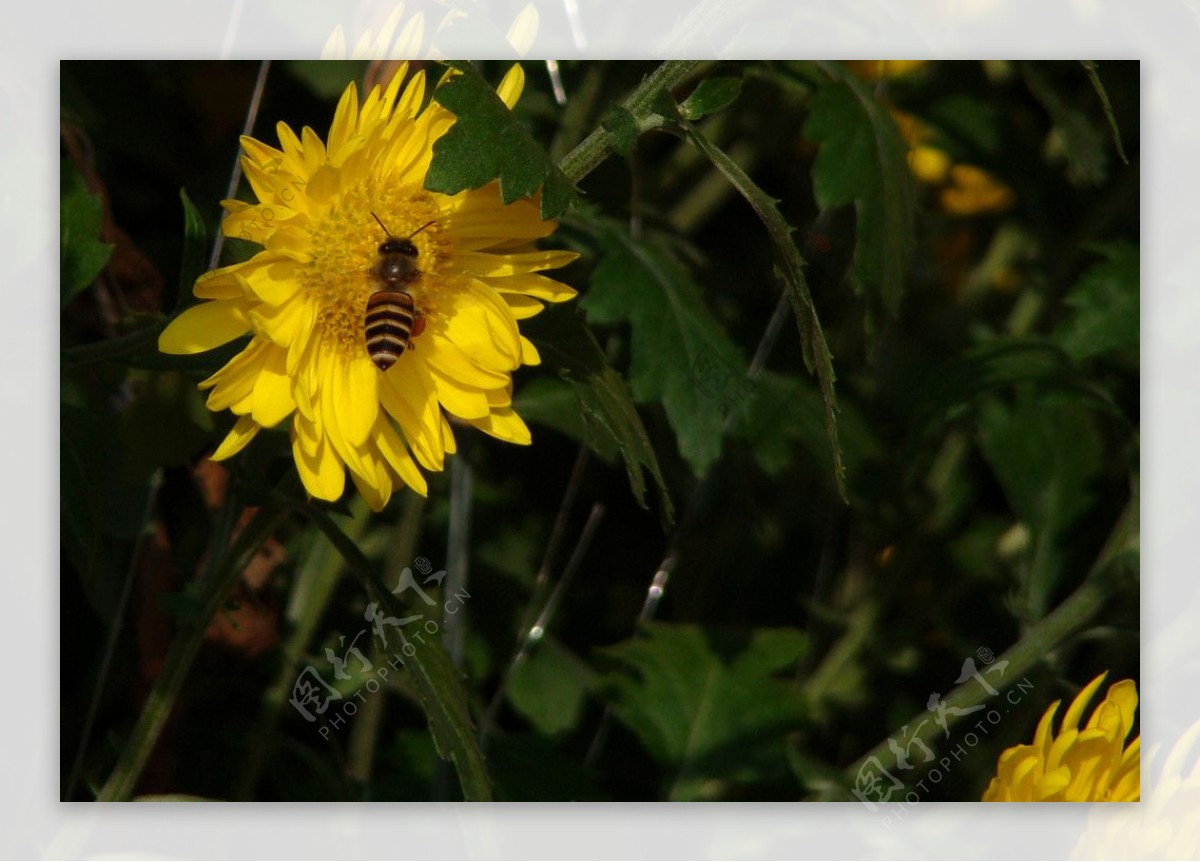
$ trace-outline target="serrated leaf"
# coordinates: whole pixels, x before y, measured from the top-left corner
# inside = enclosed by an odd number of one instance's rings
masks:
[[[1084,274],[1064,300],[1071,312],[1055,331],[1055,339],[1071,357],[1078,361],[1113,352],[1123,352],[1136,363],[1140,339],[1139,276],[1140,269],[1138,248],[1122,243],[1103,247],[1101,251],[1107,259],[1095,264]]]
[[[765,372],[754,382],[752,398],[732,430],[735,435],[744,440],[758,465],[769,475],[776,475],[793,463],[793,450],[797,444],[809,452],[832,480],[836,473],[826,433],[823,399],[811,381],[798,377]],[[848,472],[852,474],[856,466],[871,458],[880,457],[882,453],[867,424],[860,414],[848,403],[840,413],[839,425]]]
[[[814,191],[819,207],[826,209],[854,203],[857,223],[852,279],[857,292],[865,299],[867,332],[874,332],[883,313],[895,316],[903,296],[905,276],[914,245],[914,187],[907,160],[907,149],[888,111],[863,84],[839,63],[820,63],[830,80],[823,82],[809,104],[810,114],[802,133],[821,147],[812,168]]]
[[[480,187],[498,178],[501,197],[506,204],[533,195],[542,186],[541,212],[542,218],[552,218],[564,212],[577,196],[574,186],[515,117],[498,95],[471,66],[464,64],[434,92],[433,99],[457,116],[454,126],[433,145],[433,161],[425,179],[425,189],[449,194]]]
[[[1110,128],[1115,147],[1122,162],[1128,165],[1129,160],[1124,150],[1119,128],[1106,90],[1099,76],[1098,65],[1095,61],[1086,60],[1081,62],[1100,100]]]
[[[574,728],[580,719],[587,692],[595,687],[596,673],[577,656],[554,639],[547,638],[542,640],[526,660],[514,669],[507,690],[508,698],[513,707],[529,721],[540,733],[552,735],[566,732]]]
[[[613,437],[588,421],[581,409],[579,400],[572,385],[563,379],[547,377],[540,377],[526,383],[514,395],[513,406],[517,413],[528,422],[544,425],[586,445],[604,460],[612,463],[620,454]]]
[[[784,283],[798,327],[806,367],[817,379],[824,412],[824,427],[829,446],[835,484],[842,499],[847,500],[842,456],[838,425],[838,407],[832,358],[804,276],[804,261],[792,238],[792,230],[777,208],[777,202],[756,185],[734,160],[710,142],[693,127],[688,126],[687,132],[694,143],[726,177],[752,207],[766,228],[774,249],[777,262],[775,271]]]
[[[591,226],[602,245],[602,256],[582,305],[591,320],[598,323],[630,322],[632,328],[630,382],[635,398],[641,402],[661,402],[677,438],[680,452],[697,475],[703,475],[720,455],[727,414],[740,403],[739,387],[745,382],[747,366],[737,348],[708,309],[701,291],[688,270],[669,251],[664,242],[648,237],[635,241],[616,222],[596,221]]]
[[[572,386],[587,427],[586,438],[590,441],[604,434],[622,454],[632,491],[639,504],[646,508],[643,468],[648,471],[658,487],[663,518],[668,523],[673,520],[673,507],[656,455],[624,381],[608,364],[601,349],[579,315],[571,308],[553,307],[525,323],[523,330],[538,348],[544,365],[555,371]]]
[[[679,106],[679,112],[685,120],[693,121],[726,108],[736,100],[740,94],[742,83],[741,78],[732,76],[714,76],[701,81],[692,93]]]
[[[82,178],[70,162],[64,160],[61,165],[60,182],[60,301],[62,309],[79,293],[92,284],[108,262],[114,246],[99,240],[103,219],[102,202],[100,197],[89,192]]]
[[[805,635],[793,629],[718,629],[656,623],[646,625],[642,636],[602,651],[603,658],[615,667],[605,680],[613,694],[616,715],[638,736],[645,748],[675,776],[670,799],[685,800],[699,797],[707,780],[751,782],[786,771],[785,736],[797,728],[803,716],[803,700],[795,684],[785,677],[805,650]]]
[[[412,652],[401,651],[413,690],[427,718],[438,754],[455,765],[463,795],[469,801],[486,801],[491,799],[491,788],[484,759],[470,713],[467,694],[460,670],[455,666],[440,639],[428,639],[412,645]],[[289,499],[288,504],[306,515],[331,543],[370,595],[390,615],[400,619],[407,615],[405,606],[379,577],[361,552],[355,539],[348,535],[322,508],[310,502],[302,503]]]

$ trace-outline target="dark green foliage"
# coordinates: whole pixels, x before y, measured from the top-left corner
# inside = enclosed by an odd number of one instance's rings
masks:
[[[64,308],[77,294],[91,285],[109,260],[113,246],[100,240],[102,221],[102,205],[100,197],[90,193],[76,170],[67,162],[63,162],[61,169],[60,210],[60,254],[61,304]]]
[[[452,194],[470,188],[477,188],[498,178],[502,199],[507,203],[533,194],[542,187],[541,210],[543,218],[552,218],[563,213],[576,197],[573,185],[553,163],[523,125],[511,113],[490,85],[468,63],[457,66],[459,72],[435,90],[434,100],[459,117],[454,127],[434,145],[434,159],[424,184],[429,190]]]
[[[728,406],[714,390],[714,380],[744,381],[747,363],[708,309],[702,294],[687,269],[662,242],[651,237],[635,240],[612,222],[596,222],[593,229],[603,254],[583,304],[592,323],[606,324],[627,320],[632,327],[630,385],[637,401],[661,403],[676,432],[680,453],[701,476],[719,456]]]
[[[874,331],[882,314],[896,315],[904,292],[907,267],[914,248],[914,188],[907,161],[907,150],[889,113],[864,85],[838,64],[821,64],[830,80],[821,84],[812,98],[809,117],[804,126],[804,135],[819,145],[819,152],[813,164],[813,186],[818,205],[825,209],[853,203],[856,215],[855,263],[850,278],[867,305],[866,326]]]
[[[494,92],[510,63],[462,63],[429,97],[456,117],[436,146],[425,188],[446,194],[496,181],[506,202],[534,195],[561,225],[537,246],[578,250],[581,260],[558,273],[580,296],[518,323],[542,360],[513,374],[513,407],[532,430],[532,446],[506,445],[452,419],[458,451],[428,477],[428,498],[401,492],[383,513],[371,513],[351,489],[334,505],[305,500],[291,460],[288,423],[264,431],[220,473],[204,461],[234,420],[208,411],[196,384],[246,345],[245,339],[196,357],[159,355],[156,338],[206,267],[243,109],[258,70],[254,64],[63,64],[63,111],[90,141],[115,225],[169,287],[151,309],[122,294],[121,256],[100,241],[101,203],[65,163],[62,177],[61,582],[63,797],[92,800],[133,747],[143,702],[170,644],[198,631],[198,651],[181,676],[169,723],[132,794],[143,798],[297,800],[848,800],[859,760],[877,755],[909,786],[925,773],[899,766],[888,744],[922,723],[939,758],[964,740],[929,724],[929,695],[966,697],[955,678],[989,649],[1037,685],[925,800],[977,800],[1003,746],[1029,740],[1043,708],[1103,671],[1137,680],[1140,400],[1139,75],[1136,62],[933,62],[912,75],[879,81],[848,63],[560,63],[569,105],[558,107],[541,66],[526,63],[526,93],[512,112]],[[278,120],[324,132],[354,64],[277,63],[270,70],[258,134]],[[306,667],[330,682],[343,723],[327,739],[290,701]],[[1005,203],[962,212],[944,205],[965,166],[1009,193]],[[393,617],[422,614],[404,664],[371,633],[370,606]],[[946,176],[915,180],[907,156],[915,143],[944,152]],[[210,590],[234,561],[255,560],[231,597]],[[243,259],[258,248],[233,241],[221,259]],[[396,591],[406,569],[428,598]],[[221,100],[184,99],[220,80]],[[111,643],[110,672],[93,702],[100,665]],[[336,676],[329,655],[347,657],[348,675]],[[356,640],[372,670],[345,651]]]

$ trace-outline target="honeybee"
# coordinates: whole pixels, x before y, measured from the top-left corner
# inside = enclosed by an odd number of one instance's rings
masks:
[[[412,241],[413,237],[434,223],[430,221],[404,238],[394,236],[375,213],[371,214],[384,231],[387,239],[378,246],[379,260],[371,272],[379,284],[368,300],[364,320],[364,328],[367,350],[372,361],[380,371],[387,371],[409,347],[412,339],[425,330],[425,318],[416,307],[413,297],[406,288],[416,282],[422,274],[417,267],[418,250]]]

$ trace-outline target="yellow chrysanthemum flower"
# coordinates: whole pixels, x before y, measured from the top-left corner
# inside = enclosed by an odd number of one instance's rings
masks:
[[[441,471],[445,455],[457,448],[446,413],[509,443],[529,444],[530,432],[511,406],[512,370],[540,362],[534,346],[518,331],[517,321],[576,295],[572,288],[537,273],[566,265],[578,256],[570,251],[537,251],[533,242],[552,233],[557,224],[541,220],[537,201],[523,200],[504,206],[496,183],[450,196],[423,189],[434,142],[454,124],[455,116],[433,101],[423,109],[425,78],[419,71],[402,91],[403,67],[384,91],[376,86],[361,104],[352,83],[340,98],[326,143],[307,127],[298,137],[285,123],[278,123],[279,149],[244,136],[242,168],[259,202],[224,201],[223,233],[261,244],[265,249],[246,262],[214,270],[198,279],[193,292],[206,301],[184,312],[164,330],[158,345],[163,352],[185,354],[207,351],[250,332],[249,345],[200,387],[211,391],[206,405],[213,411],[229,409],[240,418],[212,457],[219,460],[235,455],[262,429],[290,419],[293,456],[305,488],[313,497],[334,501],[343,494],[346,468],[367,502],[378,511],[401,483],[426,494],[426,481],[417,466]],[[389,369],[380,371],[367,351],[364,320],[368,298],[382,286],[376,271],[387,236],[381,224],[396,238],[411,238],[419,277],[404,286],[418,312],[409,346]],[[497,93],[510,108],[518,100],[525,78],[515,65],[501,82]]]
[[[1013,746],[1000,755],[996,776],[991,780],[982,801],[1013,802],[1062,801],[1076,802],[1103,801],[1138,801],[1140,797],[1140,735],[1126,746],[1125,741],[1133,729],[1138,699],[1136,685],[1129,679],[1112,684],[1103,702],[1093,712],[1082,730],[1078,727],[1084,711],[1105,678],[1107,673],[1097,677],[1078,694],[1063,717],[1057,737],[1051,727],[1061,701],[1055,701],[1041,718],[1032,745]]]

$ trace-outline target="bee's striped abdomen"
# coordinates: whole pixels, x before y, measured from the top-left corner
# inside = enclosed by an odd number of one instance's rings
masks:
[[[368,298],[365,317],[365,334],[368,353],[373,363],[382,371],[386,371],[395,363],[408,347],[417,317],[413,297],[405,291],[377,291]]]

